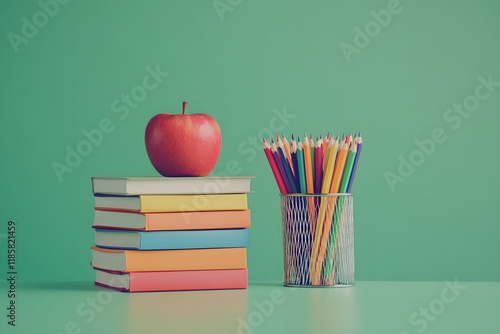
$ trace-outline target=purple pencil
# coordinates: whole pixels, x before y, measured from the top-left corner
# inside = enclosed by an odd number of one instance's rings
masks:
[[[358,143],[357,148],[357,152],[353,166],[351,174],[349,180],[346,192],[349,193],[351,193],[351,189],[353,184],[353,182],[356,172],[359,159],[362,149],[362,138],[360,133],[359,136],[357,139]]]

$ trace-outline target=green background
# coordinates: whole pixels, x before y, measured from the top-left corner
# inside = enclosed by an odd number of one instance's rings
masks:
[[[355,45],[355,29],[375,20],[370,12],[386,9],[391,1],[232,1],[219,17],[212,1],[72,1],[59,7],[59,12],[15,53],[7,34],[22,34],[23,16],[33,23],[33,15],[42,9],[36,1],[4,2],[0,5],[0,44],[1,109],[0,238],[4,255],[8,219],[16,220],[19,280],[93,280],[89,246],[93,243],[91,176],[138,176],[157,175],[146,157],[143,140],[145,126],[152,116],[161,112],[180,112],[182,100],[190,101],[189,112],[208,112],[219,122],[223,135],[223,150],[215,172],[224,172],[229,161],[237,161],[241,175],[254,175],[249,205],[252,210],[251,246],[248,253],[250,280],[280,280],[282,276],[281,226],[278,190],[261,149],[250,144],[275,130],[286,134],[363,132],[364,147],[354,188],[355,206],[356,280],[423,280],[498,281],[500,277],[499,255],[500,215],[498,200],[500,162],[496,144],[499,120],[500,86],[454,130],[443,118],[447,110],[475,92],[480,76],[500,80],[499,3],[495,1],[401,1],[400,12],[348,61],[340,49],[341,42]],[[110,118],[114,127],[81,163],[59,181],[52,167],[53,162],[65,163],[67,145],[74,149],[85,138],[81,131],[95,129],[103,118]],[[391,189],[384,173],[398,173],[399,157],[409,158],[418,148],[414,140],[426,140],[436,128],[441,128],[446,136],[414,171]],[[141,84],[149,66],[170,74],[125,117],[112,111],[111,103]],[[285,122],[276,119],[277,111],[291,115]],[[2,273],[6,272],[2,255]]]

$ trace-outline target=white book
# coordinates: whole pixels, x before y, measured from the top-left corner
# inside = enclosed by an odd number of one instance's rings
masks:
[[[146,195],[191,194],[223,194],[250,193],[250,182],[253,177],[249,176],[238,176],[234,177],[228,176],[209,176],[205,177],[92,177],[93,194],[124,195]]]

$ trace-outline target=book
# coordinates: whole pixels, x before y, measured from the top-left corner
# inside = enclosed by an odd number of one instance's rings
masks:
[[[172,271],[138,272],[122,272],[104,271],[96,269],[96,275],[95,284],[120,291],[133,292],[170,291],[195,290],[245,289],[248,287],[248,269],[210,270]]]
[[[249,229],[226,229],[204,230],[176,231],[141,231],[96,229],[95,236],[95,242],[96,246],[104,248],[136,249],[140,250],[185,249],[232,248],[240,248],[249,246]]]
[[[134,195],[149,195],[172,194],[212,194],[235,193],[246,193],[250,192],[250,182],[253,177],[247,176],[209,176],[205,177],[104,177],[91,177],[94,194]]]
[[[241,210],[248,210],[247,199],[247,194],[212,194],[208,195],[154,195],[122,196],[95,195],[95,209],[123,210],[127,211],[146,212],[178,212],[201,211]]]
[[[143,213],[95,210],[93,228],[100,228],[130,229],[139,230],[151,231],[164,230],[191,230],[214,229],[239,228],[249,228],[251,224],[250,215],[250,210],[209,211],[176,212],[160,213]]]
[[[107,270],[133,272],[142,271],[163,271],[196,270],[229,269],[247,269],[246,248],[226,248],[204,249],[172,250],[148,250],[150,251],[108,249],[92,246],[92,260],[91,264],[94,268]]]

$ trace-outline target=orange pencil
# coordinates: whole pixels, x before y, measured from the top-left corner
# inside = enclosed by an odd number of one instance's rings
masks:
[[[343,145],[339,151],[338,158],[335,165],[334,169],[334,173],[331,186],[330,189],[330,193],[337,193],[339,190],[339,188],[342,177],[347,156],[349,149],[349,145],[348,147],[347,140],[343,144]]]
[[[322,160],[323,162],[323,172],[326,168],[327,158],[327,151],[329,146],[329,142],[332,141],[328,133],[325,137],[323,144],[322,150],[323,156]]]

